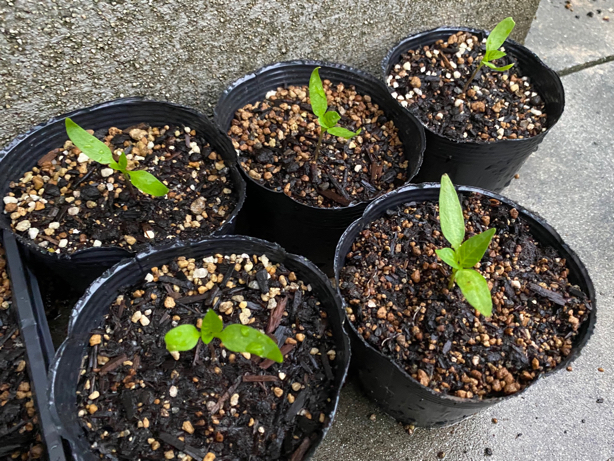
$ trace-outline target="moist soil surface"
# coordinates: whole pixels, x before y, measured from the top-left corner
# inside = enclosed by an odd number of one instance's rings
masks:
[[[370,96],[357,94],[353,86],[333,85],[328,79],[322,82],[327,95],[329,110],[335,110],[342,116],[337,125],[355,132],[361,128],[361,133],[349,140],[325,133],[317,161],[315,152],[321,128],[311,108],[307,86],[292,86],[268,92],[265,100],[250,104],[237,111],[228,132],[240,156],[240,165],[252,179],[272,190],[281,191],[298,202],[318,208],[344,207],[356,203],[368,201],[405,183],[408,179],[408,161],[405,156],[403,146],[398,136],[398,130]]]
[[[147,170],[167,185],[170,190],[166,197],[154,197],[129,187],[122,174],[91,160],[69,141],[42,157],[34,168],[17,181],[11,183],[8,195],[4,197],[4,210],[10,217],[12,229],[33,243],[52,252],[70,254],[85,248],[104,246],[118,246],[135,252],[149,244],[161,244],[173,238],[194,239],[209,235],[220,227],[235,208],[238,196],[231,179],[229,168],[219,154],[213,151],[202,135],[187,127],[150,127],[144,123],[122,130],[114,127],[94,133],[116,153],[123,151],[128,159],[128,168]]]
[[[467,304],[458,287],[447,289],[452,269],[439,259],[434,250],[449,246],[440,231],[438,205],[432,202],[408,204],[388,211],[386,216],[372,222],[358,235],[341,272],[340,288],[351,309],[349,317],[366,342],[401,366],[416,380],[437,392],[465,398],[481,399],[513,394],[525,388],[541,374],[555,368],[570,352],[579,327],[589,316],[591,307],[586,295],[567,280],[569,269],[554,249],[537,243],[530,234],[528,224],[518,217],[518,211],[496,200],[477,194],[462,196],[462,204],[467,224],[467,239],[494,226],[497,231],[478,269],[487,280],[492,293],[493,315],[487,319]]]
[[[403,54],[399,63],[395,65],[387,79],[388,89],[396,99],[418,117],[424,125],[434,132],[456,141],[489,142],[504,139],[522,139],[538,135],[547,129],[545,103],[534,87],[530,78],[523,73],[522,65],[510,54],[493,62],[498,68],[513,63],[514,67],[502,72],[495,71],[485,66],[478,72],[464,94],[463,89],[466,82],[478,66],[485,51],[485,42],[467,32],[459,32],[444,40],[438,40],[432,45],[416,50],[410,50]]]
[[[301,460],[327,420],[333,407],[335,356],[334,343],[325,313],[306,285],[282,265],[271,264],[265,256],[217,256],[195,261],[180,258],[167,266],[152,269],[142,285],[125,290],[111,307],[103,328],[92,333],[89,352],[78,387],[78,409],[82,424],[93,447],[105,459],[181,459],[185,454],[197,460]],[[201,343],[192,351],[182,352],[177,362],[166,349],[163,337],[174,325],[197,324],[210,307],[223,317],[224,324],[241,323],[263,330],[277,341],[284,356],[284,362],[279,364],[248,354],[233,353],[222,347],[217,339],[208,345]]]
[[[11,308],[11,290],[6,265],[4,250],[0,246],[0,459],[11,459],[18,460],[39,459],[44,456],[44,447],[41,441],[39,431],[34,399],[28,376],[26,351],[24,345],[21,341],[18,327]]]

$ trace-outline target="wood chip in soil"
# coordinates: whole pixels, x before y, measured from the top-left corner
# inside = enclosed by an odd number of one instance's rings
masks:
[[[338,125],[352,131],[363,130],[359,135],[349,140],[325,134],[317,163],[314,155],[320,131],[320,127],[310,105],[307,86],[291,86],[267,93],[265,100],[247,105],[237,111],[228,132],[239,155],[241,166],[252,179],[272,190],[281,191],[296,201],[318,208],[344,207],[348,205],[371,200],[404,184],[408,179],[408,161],[405,156],[403,145],[398,136],[398,128],[371,99],[369,95],[358,94],[354,87],[342,84],[334,85],[327,79],[322,82],[328,97],[329,111],[336,110],[341,116]]]
[[[308,286],[282,265],[271,263],[266,256],[244,255],[217,256],[196,260],[181,257],[166,266],[152,269],[143,283],[123,291],[112,306],[101,329],[93,331],[84,372],[79,381],[77,395],[80,420],[89,441],[103,459],[181,459],[184,454],[196,459],[245,460],[300,460],[328,420],[333,404],[330,400],[334,394],[333,373],[337,366],[335,347],[326,314]],[[163,336],[177,324],[196,324],[211,307],[222,317],[225,325],[241,322],[264,331],[269,328],[284,354],[283,364],[271,363],[256,356],[229,352],[216,339],[208,345],[200,343],[194,350],[182,353],[176,362],[166,349]],[[191,302],[199,293],[206,296]]]
[[[460,32],[450,36],[447,40],[438,40],[432,45],[404,53],[387,78],[387,86],[392,95],[402,106],[407,108],[434,132],[456,141],[489,142],[505,139],[523,139],[538,135],[547,129],[547,118],[544,101],[516,58],[510,54],[493,62],[499,67],[514,63],[512,68],[503,72],[494,71],[485,66],[479,71],[464,94],[463,89],[467,80],[477,67],[485,51],[485,41],[480,41],[478,37],[465,32]]]
[[[221,226],[236,207],[238,193],[232,181],[229,168],[219,154],[212,150],[202,134],[184,126],[152,127],[144,123],[121,130],[115,127],[93,133],[117,153],[124,152],[128,159],[128,168],[148,171],[166,184],[170,191],[165,197],[154,197],[136,190],[132,194],[122,174],[91,160],[69,141],[42,157],[34,168],[12,182],[8,193],[4,198],[4,212],[9,215],[12,229],[32,243],[51,252],[71,254],[84,248],[118,246],[135,252],[151,244],[161,244],[177,237],[187,240],[200,238],[209,235]]]
[[[28,375],[26,349],[20,339],[20,335],[16,320],[11,309],[11,290],[6,265],[4,249],[0,246],[0,459],[41,459],[44,455],[44,446],[41,441],[34,399]]]
[[[571,352],[579,327],[590,315],[591,305],[586,295],[568,281],[569,268],[553,248],[537,243],[532,237],[527,223],[518,214],[518,210],[476,193],[462,196],[468,238],[493,226],[497,231],[478,269],[492,287],[493,317],[485,318],[467,304],[458,287],[447,289],[452,269],[439,259],[434,250],[450,246],[440,232],[438,204],[431,202],[409,204],[387,211],[386,215],[369,224],[356,238],[341,273],[340,288],[351,310],[350,319],[366,342],[404,368],[414,379],[437,392],[468,398],[481,399],[513,394],[525,388],[542,374],[555,368]]]

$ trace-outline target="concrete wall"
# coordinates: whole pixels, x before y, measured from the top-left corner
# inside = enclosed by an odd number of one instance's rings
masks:
[[[388,49],[410,33],[445,25],[462,25],[491,29],[502,17],[513,16],[518,24],[512,38],[523,41],[538,6],[539,0],[287,0],[283,1],[247,0],[169,0],[2,0],[0,4],[0,147],[30,126],[70,110],[123,96],[138,95],[186,104],[210,112],[222,90],[235,79],[268,63],[297,58],[310,58],[336,61],[363,68],[379,76],[379,65]]]

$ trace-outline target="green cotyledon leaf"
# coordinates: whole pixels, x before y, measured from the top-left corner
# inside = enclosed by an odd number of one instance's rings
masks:
[[[487,317],[492,314],[492,297],[487,282],[480,273],[472,269],[462,269],[456,272],[455,280],[468,303],[483,315]]]
[[[501,72],[509,69],[515,65],[513,64],[509,64],[505,66],[499,67],[496,66],[490,62],[484,62],[484,66],[485,65],[494,70],[499,71]]]
[[[323,117],[319,118],[320,123],[322,127],[322,128],[327,130],[335,126],[340,119],[341,118],[339,114],[335,111],[330,111],[325,113]]]
[[[323,117],[327,109],[327,99],[319,73],[320,67],[316,67],[312,72],[309,82],[309,96],[313,113],[319,118]]]
[[[480,262],[486,251],[497,229],[491,228],[466,240],[459,248],[457,252],[458,261],[462,268],[470,268],[479,262]]]
[[[183,325],[180,325],[172,329],[166,333],[164,338],[167,350],[172,352],[175,351],[181,352],[193,349],[197,344],[200,337],[200,333],[194,325],[187,324]]]
[[[485,54],[483,59],[484,63],[499,59],[507,55],[505,52],[498,50],[490,50],[485,53]]]
[[[441,179],[441,184],[439,198],[439,204],[440,224],[444,236],[454,249],[458,249],[464,240],[465,232],[465,225],[461,205],[456,191],[448,175],[444,174]]]
[[[131,183],[137,188],[143,192],[157,197],[166,195],[170,190],[165,185],[149,172],[142,170],[133,170],[135,171],[128,170],[127,172],[130,177]]]
[[[65,125],[67,134],[72,143],[91,159],[102,164],[109,164],[114,162],[112,153],[109,147],[97,138],[90,134],[69,118],[65,118]]]
[[[239,353],[246,352],[281,363],[283,361],[283,357],[275,341],[263,333],[249,326],[236,324],[233,324],[226,327],[221,334],[217,335],[227,349]]]
[[[497,24],[488,36],[486,44],[486,50],[498,50],[503,44],[514,28],[515,24],[514,20],[510,17],[507,17]]]
[[[441,249],[437,249],[436,252],[440,259],[450,266],[455,269],[460,269],[461,267],[456,260],[456,253],[453,249],[449,248],[445,248]]]
[[[219,317],[213,309],[209,309],[206,314],[202,321],[201,328],[201,338],[205,344],[209,344],[213,338],[218,336],[223,330],[223,322]]]
[[[340,127],[334,127],[327,129],[328,130],[326,131],[334,136],[341,137],[347,139],[349,139],[359,134],[360,134],[361,130],[360,128],[357,132],[353,132],[344,128]]]

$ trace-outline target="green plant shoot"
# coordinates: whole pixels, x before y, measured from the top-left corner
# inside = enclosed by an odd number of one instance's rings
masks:
[[[461,206],[457,193],[448,175],[444,174],[441,180],[439,201],[440,223],[443,234],[446,239],[451,244],[452,248],[437,249],[436,253],[445,263],[452,267],[452,273],[449,283],[450,290],[456,281],[468,303],[483,315],[487,317],[492,314],[492,300],[488,284],[482,275],[472,268],[482,259],[496,230],[492,228],[474,236],[463,242],[465,235],[465,224]]]
[[[487,39],[485,53],[477,68],[468,79],[463,89],[463,93],[466,92],[467,88],[481,68],[485,65],[490,68],[497,71],[505,71],[512,67],[515,64],[510,64],[500,67],[495,66],[491,61],[507,56],[505,52],[499,50],[516,25],[514,21],[510,16],[498,23],[496,27],[492,30]]]
[[[180,325],[167,332],[165,338],[166,348],[171,352],[179,352],[191,350],[197,345],[199,338],[207,345],[215,338],[219,338],[227,350],[239,353],[247,352],[280,363],[284,360],[282,354],[275,342],[270,337],[254,328],[245,325],[233,324],[224,327],[222,321],[214,311],[210,309],[203,319],[200,331],[193,325]]]
[[[65,118],[65,124],[67,133],[72,143],[91,159],[99,163],[107,165],[111,168],[123,174],[129,187],[132,188],[132,185],[147,194],[154,196],[163,196],[170,192],[168,188],[154,176],[148,172],[143,170],[128,170],[127,165],[128,161],[126,156],[123,152],[118,156],[114,155],[109,147],[94,136],[90,134],[74,122],[69,118]]]
[[[328,106],[327,99],[318,70],[321,67],[316,67],[312,72],[309,83],[309,95],[313,112],[318,118],[321,129],[317,145],[315,151],[315,161],[317,162],[323,138],[325,131],[334,136],[349,139],[361,133],[361,128],[356,133],[342,127],[336,126],[341,117],[336,111],[327,111]]]

